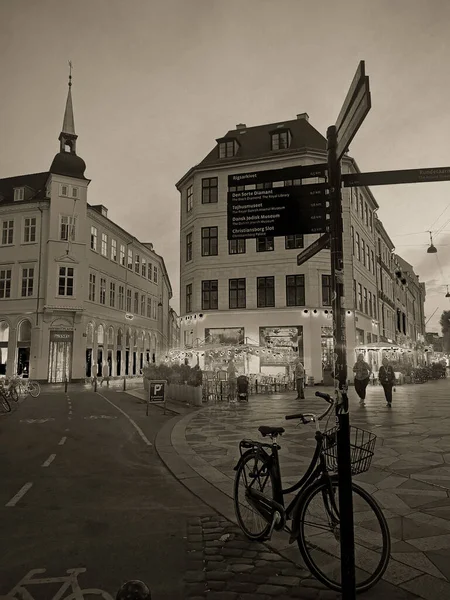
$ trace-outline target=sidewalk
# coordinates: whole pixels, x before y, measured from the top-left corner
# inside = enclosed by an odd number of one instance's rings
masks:
[[[397,386],[392,409],[385,408],[382,387],[369,387],[366,408],[359,407],[354,390],[350,389],[351,421],[353,425],[373,431],[378,436],[375,456],[370,471],[356,478],[377,500],[382,507],[390,527],[392,542],[392,558],[383,582],[366,594],[366,598],[384,595],[386,599],[414,597],[411,593],[427,600],[450,596],[450,381],[444,380],[420,385]],[[156,447],[160,456],[174,475],[203,500],[232,522],[236,523],[232,502],[233,468],[239,455],[238,442],[245,437],[259,438],[258,425],[282,425],[287,431],[281,439],[281,467],[285,486],[295,482],[309,463],[314,442],[314,429],[311,425],[295,427],[296,423],[284,421],[284,415],[301,410],[320,413],[324,407],[323,401],[313,396],[315,391],[323,388],[306,388],[306,401],[294,400],[295,393],[250,396],[250,403],[230,407],[226,404],[210,406],[170,421],[158,434]],[[288,559],[302,566],[297,546],[289,546],[286,534],[277,534],[267,545]]]

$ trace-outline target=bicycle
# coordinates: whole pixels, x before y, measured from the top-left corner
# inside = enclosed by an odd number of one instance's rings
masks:
[[[4,412],[11,412],[11,406],[8,399],[9,394],[7,392],[4,387],[3,383],[1,384],[0,385],[0,404]]]
[[[322,415],[318,416],[312,413],[287,415],[286,420],[299,419],[304,424],[315,422],[316,427],[315,438],[316,446],[311,462],[304,475],[293,486],[283,489],[280,469],[277,437],[286,432],[283,427],[260,426],[259,431],[263,437],[270,436],[271,444],[245,439],[240,442],[239,447],[241,456],[235,467],[234,496],[235,513],[240,527],[248,539],[261,541],[270,539],[274,530],[290,532],[289,544],[297,541],[302,558],[312,574],[330,589],[341,593],[339,500],[338,493],[338,476],[329,472],[337,472],[337,427],[321,432],[320,423],[337,404],[328,394],[316,392],[316,396],[323,398],[330,404]],[[390,558],[390,535],[388,525],[381,509],[375,500],[362,487],[352,482],[355,525],[355,546],[356,590],[361,593],[372,587],[384,574]],[[376,436],[369,432],[351,426],[352,443],[351,448],[352,475],[368,471],[373,456]],[[284,495],[298,492],[286,508]],[[244,509],[248,511],[255,527],[246,523]],[[323,512],[324,522],[320,522],[314,511]],[[292,520],[291,527],[286,524]]]
[[[17,377],[12,378],[11,383],[12,388],[16,392],[17,396],[17,401],[20,394],[24,393],[25,396],[29,394],[34,398],[37,398],[41,392],[39,383],[34,381],[17,376]]]

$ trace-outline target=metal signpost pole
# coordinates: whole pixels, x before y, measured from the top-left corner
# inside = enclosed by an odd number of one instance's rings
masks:
[[[350,435],[349,408],[347,390],[347,366],[346,345],[345,310],[342,305],[344,296],[343,267],[343,230],[341,180],[341,164],[336,152],[337,142],[336,126],[330,126],[327,131],[328,175],[330,188],[331,214],[331,284],[333,292],[332,304],[335,363],[335,371],[334,376],[337,381],[339,400],[337,407],[338,428],[337,441],[339,490],[341,567],[342,595],[343,600],[356,600],[355,575],[354,528],[353,516]]]

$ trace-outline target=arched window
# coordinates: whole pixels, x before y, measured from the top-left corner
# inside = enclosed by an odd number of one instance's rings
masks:
[[[129,328],[126,332],[126,342],[125,344],[129,349],[130,345],[130,331]]]
[[[72,144],[70,140],[66,140],[64,144],[64,151],[69,153],[72,152]]]
[[[31,342],[31,324],[29,320],[23,320],[20,324],[18,328],[18,342]]]
[[[0,342],[4,342],[8,343],[9,339],[9,326],[7,322],[5,321],[0,321]]]
[[[138,339],[137,344],[139,348],[142,348],[143,346],[144,336],[144,332],[142,331],[140,331],[138,335]]]
[[[88,323],[86,329],[87,345],[90,346],[93,344],[94,338],[94,327],[93,323]]]
[[[108,344],[110,345],[114,345],[114,329],[111,325],[108,329]]]
[[[136,347],[137,345],[137,333],[135,330],[133,337],[133,346]]]
[[[121,329],[119,327],[117,334],[117,346],[121,346],[122,344],[123,333]]]
[[[103,325],[100,324],[98,327],[97,334],[97,344],[99,345],[103,345],[104,343],[104,329]]]

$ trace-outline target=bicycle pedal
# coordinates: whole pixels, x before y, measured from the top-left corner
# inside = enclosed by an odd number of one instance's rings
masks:
[[[272,535],[274,529],[276,525],[278,525],[281,521],[281,516],[279,512],[278,511],[274,511],[272,522],[268,533],[268,539],[270,539]]]

